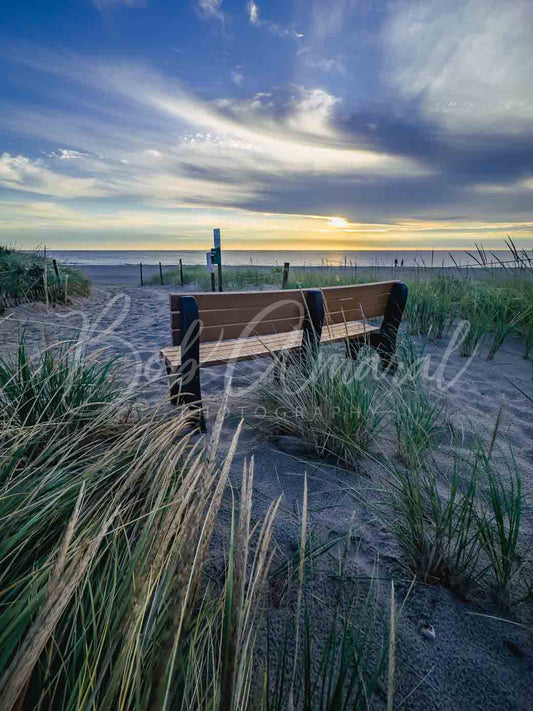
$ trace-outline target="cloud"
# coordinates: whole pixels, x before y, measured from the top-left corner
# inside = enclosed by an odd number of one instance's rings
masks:
[[[27,157],[22,155],[13,156],[8,153],[3,153],[0,157],[0,185],[9,189],[41,194],[68,197],[82,196],[87,197],[101,196],[106,192],[98,185],[98,181],[94,179],[86,179],[53,172],[47,168],[42,160],[31,160]]]
[[[244,79],[244,75],[236,70],[232,70],[230,75],[231,77],[232,82],[238,86],[242,86]]]
[[[301,53],[302,60],[306,67],[315,70],[317,70],[326,74],[333,74],[346,75],[346,68],[342,58],[324,57],[315,58],[305,53]]]
[[[247,5],[247,9],[249,20],[252,24],[259,24],[259,10],[258,5],[253,1],[255,0],[250,0]]]
[[[28,145],[45,153],[4,154],[0,161],[0,182],[7,196],[81,206],[80,218],[103,229],[131,229],[135,222],[148,234],[152,211],[164,231],[170,225],[193,225],[195,214],[204,227],[221,210],[248,225],[263,223],[265,213],[287,214],[285,225],[276,222],[276,236],[284,235],[303,247],[324,245],[324,224],[311,225],[312,216],[333,216],[347,220],[359,244],[385,246],[384,238],[406,245],[411,232],[438,245],[439,235],[462,247],[482,238],[499,239],[506,224],[515,237],[531,239],[531,170],[533,151],[528,134],[499,135],[452,132],[433,121],[409,98],[405,104],[395,88],[395,105],[350,107],[350,96],[330,89],[315,77],[300,85],[287,83],[237,99],[231,87],[217,99],[194,94],[174,77],[168,78],[141,63],[99,61],[74,55],[46,53],[35,50],[20,52],[19,61],[34,72],[34,83],[44,84],[43,72],[55,76],[54,106],[20,105],[0,98],[0,112],[6,136],[31,136]],[[343,239],[334,244],[350,245],[348,231]],[[248,247],[243,227],[238,237]],[[307,215],[305,225],[293,216]],[[98,221],[88,209],[98,210]]]
[[[222,0],[198,0],[198,9],[201,16],[206,19],[216,19],[224,22],[224,15],[222,11]]]
[[[348,26],[352,15],[363,7],[365,3],[360,0],[336,0],[333,2],[325,2],[322,0],[313,0],[311,7],[311,25],[313,37],[318,40],[326,42],[333,36],[340,35]]]
[[[249,22],[256,27],[263,27],[273,35],[283,38],[288,37],[298,39],[302,38],[304,35],[299,32],[289,28],[283,27],[275,23],[268,20],[262,20],[260,17],[260,12],[258,4],[253,0],[249,0],[246,6]]]
[[[383,31],[383,47],[388,59],[387,67],[390,85],[399,92],[404,101],[418,102],[424,115],[450,131],[467,133],[485,131],[508,134],[530,131],[533,118],[533,86],[530,75],[532,56],[533,15],[530,0],[511,0],[501,3],[490,0],[450,0],[444,4],[438,0],[425,0],[421,2],[396,3]]]
[[[315,88],[310,90],[299,87],[297,96],[293,99],[292,104],[293,109],[288,118],[287,124],[292,128],[303,133],[309,133],[318,136],[334,136],[335,132],[332,121],[333,113],[335,107],[341,100],[322,89]]]

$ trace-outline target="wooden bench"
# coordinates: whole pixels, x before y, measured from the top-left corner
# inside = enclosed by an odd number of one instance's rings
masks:
[[[161,350],[170,381],[170,398],[172,403],[182,402],[197,407],[201,429],[206,430],[201,401],[200,368],[272,355],[284,351],[308,351],[310,356],[317,353],[320,343],[346,341],[346,356],[354,358],[362,343],[366,343],[377,349],[386,367],[390,366],[395,352],[397,332],[407,298],[407,286],[398,280],[368,284],[298,290],[181,294],[170,294],[172,346]],[[380,326],[371,325],[368,320],[383,316]]]

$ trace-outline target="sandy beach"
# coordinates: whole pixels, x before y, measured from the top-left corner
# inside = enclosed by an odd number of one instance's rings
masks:
[[[232,485],[238,490],[243,458],[255,457],[254,521],[264,514],[271,501],[281,494],[283,498],[276,525],[276,547],[280,553],[289,554],[297,548],[304,477],[308,482],[310,529],[318,540],[325,541],[338,536],[348,536],[348,571],[364,587],[375,577],[385,619],[391,580],[395,581],[397,599],[403,600],[413,582],[401,563],[401,552],[395,538],[376,513],[380,505],[380,492],[388,466],[397,461],[392,443],[362,458],[355,473],[310,457],[292,438],[267,436],[250,394],[250,382],[260,378],[268,363],[261,359],[236,365],[223,435],[227,443],[242,415],[246,419],[232,476]],[[403,707],[411,709],[475,710],[529,709],[533,691],[533,643],[530,620],[520,620],[524,627],[497,619],[499,611],[486,600],[459,596],[441,586],[415,583],[410,592],[398,624],[397,667],[397,699],[408,699]],[[23,305],[6,312],[0,323],[3,356],[16,349],[21,332],[33,353],[58,341],[82,338],[87,349],[120,355],[127,361],[128,384],[137,387],[140,401],[173,412],[167,401],[167,377],[159,357],[159,349],[170,342],[168,302],[169,287],[107,286],[113,270],[117,281],[136,278],[132,270],[100,267],[85,270],[94,282],[92,296],[71,306],[46,310],[43,305]],[[533,396],[532,363],[522,357],[521,344],[510,339],[490,362],[483,352],[468,363],[465,372],[450,384],[465,368],[466,360],[453,351],[445,363],[439,392],[434,381],[427,385],[445,403],[447,428],[443,430],[435,461],[445,466],[453,441],[467,445],[475,432],[489,438],[499,414],[502,456],[510,445],[524,478],[523,487],[528,494],[533,486],[533,423],[530,403],[512,384]],[[202,370],[202,384],[210,429],[221,402],[227,368],[221,366]],[[337,545],[317,562],[312,592],[319,597],[331,597],[335,591],[334,575],[341,549]],[[271,619],[280,629],[295,609],[290,597],[272,605]],[[431,374],[442,363],[448,339],[425,344],[425,354],[432,358]],[[430,641],[420,634],[420,625],[427,622],[433,626],[437,638]],[[229,522],[229,494],[219,522],[222,531]],[[215,545],[213,568],[221,567],[225,552]],[[533,533],[531,518],[523,522],[526,537]],[[376,702],[378,708],[385,698],[383,689]]]

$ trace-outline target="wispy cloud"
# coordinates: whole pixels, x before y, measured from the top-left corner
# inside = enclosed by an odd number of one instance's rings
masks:
[[[231,73],[231,79],[234,84],[238,86],[242,86],[244,79],[244,75],[240,72],[236,70],[232,70]]]
[[[206,19],[214,19],[224,21],[224,14],[222,10],[222,0],[198,0],[198,9],[201,16]]]
[[[453,0],[443,3],[438,0],[394,4],[388,21],[384,27],[383,43],[388,59],[389,81],[405,99],[418,101],[426,116],[449,130],[467,132],[492,131],[498,133],[514,133],[530,129],[533,119],[533,84],[531,80],[531,38],[533,34],[533,14],[530,0],[515,0],[499,3],[488,0]]]
[[[139,61],[97,60],[67,51],[59,54],[24,44],[1,49],[17,88],[0,97],[0,115],[6,140],[0,160],[3,229],[26,234],[32,229],[74,230],[77,220],[84,234],[110,230],[115,234],[175,234],[177,224],[191,242],[217,220],[229,226],[237,243],[251,233],[275,246],[321,247],[328,238],[331,247],[391,245],[418,246],[432,239],[461,247],[480,239],[501,239],[506,230],[531,240],[532,146],[528,123],[531,89],[525,83],[527,50],[522,39],[529,20],[516,12],[524,3],[493,4],[494,30],[479,8],[489,8],[485,0],[455,6],[461,27],[454,36],[447,29],[447,5],[394,2],[378,9],[388,20],[374,39],[380,74],[364,78],[365,47],[352,51],[351,43],[364,4],[338,0],[328,20],[326,3],[309,2],[310,15],[301,22],[307,36],[297,58],[292,44],[275,42],[275,75],[262,74],[262,46],[272,49],[272,24],[263,19],[261,0],[248,5],[242,24],[232,23],[258,48],[257,56],[233,54],[227,48],[238,38],[228,35],[215,46],[216,71],[194,75],[195,62],[188,57],[154,58],[154,65]],[[219,23],[229,3],[210,2],[202,10],[202,17]],[[490,71],[478,74],[469,47],[474,45]],[[512,21],[520,25],[514,48],[509,28]],[[41,87],[52,87],[44,102]],[[331,214],[343,218],[329,225]]]
[[[94,178],[81,178],[63,174],[49,169],[46,165],[44,160],[32,160],[22,155],[13,156],[8,153],[3,153],[0,157],[0,185],[11,190],[54,196],[69,197],[81,196],[90,197],[102,196],[106,194],[105,188],[99,185],[99,181]]]
[[[246,6],[249,22],[256,27],[262,27],[268,30],[272,34],[282,38],[287,37],[298,39],[302,38],[304,35],[300,32],[280,25],[269,20],[265,20],[260,17],[260,10],[258,4],[253,0],[249,0]]]
[[[336,74],[344,76],[346,73],[346,69],[345,62],[343,57],[335,57],[315,56],[315,53],[309,48],[303,48],[298,51],[297,55],[306,67],[327,74]]]
[[[336,35],[342,34],[343,29],[350,26],[349,20],[354,13],[358,10],[362,10],[365,4],[358,0],[336,0],[333,2],[325,2],[322,0],[311,0],[311,22],[312,34],[316,39],[324,41]]]

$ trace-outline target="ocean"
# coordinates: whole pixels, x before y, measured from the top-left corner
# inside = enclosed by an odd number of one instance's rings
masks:
[[[223,264],[230,266],[280,266],[287,261],[293,266],[347,266],[370,267],[393,266],[396,259],[398,265],[409,267],[429,267],[476,266],[475,260],[464,251],[427,250],[345,251],[313,251],[223,250],[222,255]],[[49,250],[48,255],[60,261],[75,265],[136,265],[140,263],[147,265],[176,265],[181,257],[183,265],[206,265],[206,251],[195,250]],[[496,256],[503,261],[511,259],[511,254],[505,250],[495,250],[493,260],[497,264]]]

